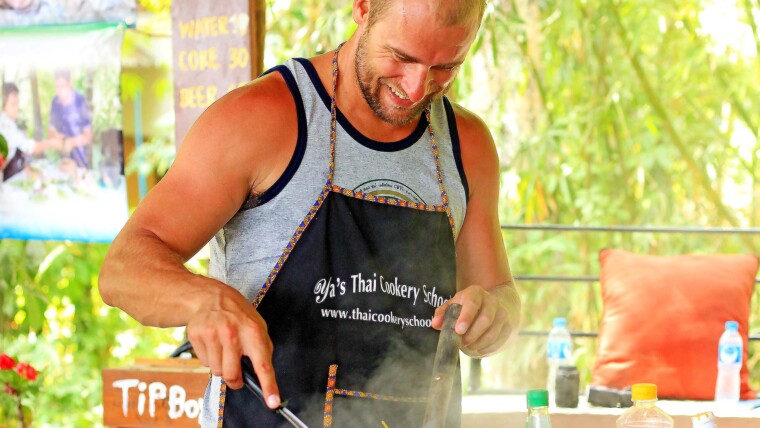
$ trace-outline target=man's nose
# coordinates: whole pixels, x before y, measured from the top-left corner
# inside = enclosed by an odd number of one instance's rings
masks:
[[[434,84],[430,68],[427,67],[421,64],[415,64],[408,67],[403,86],[402,88],[412,102],[416,103],[425,97]]]

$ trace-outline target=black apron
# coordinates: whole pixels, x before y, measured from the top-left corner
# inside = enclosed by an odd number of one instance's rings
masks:
[[[281,396],[287,400],[287,407],[310,427],[365,427],[394,428],[422,426],[439,332],[430,327],[435,308],[456,293],[456,283],[453,223],[442,179],[435,136],[429,127],[443,205],[432,206],[363,194],[333,185],[335,141],[335,103],[333,98],[331,132],[330,167],[326,186],[285,250],[254,303],[267,324],[274,345],[273,364]],[[247,389],[231,390],[222,382],[219,422],[225,427],[289,427],[289,423],[269,409]],[[457,375],[447,415],[447,427],[459,427],[461,410],[460,383]],[[333,86],[337,78],[337,49],[333,62]]]

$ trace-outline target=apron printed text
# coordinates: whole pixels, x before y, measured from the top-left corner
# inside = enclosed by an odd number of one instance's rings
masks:
[[[403,329],[405,327],[419,327],[430,328],[432,324],[432,319],[417,318],[417,316],[407,317],[401,317],[394,315],[392,311],[387,314],[373,312],[370,308],[368,311],[363,311],[359,308],[354,308],[353,310],[321,309],[321,313],[323,318],[341,319],[359,321],[363,321],[379,323],[394,324],[399,326]]]
[[[318,280],[314,287],[314,291],[316,303],[321,304],[327,300],[342,296],[349,292],[353,294],[370,294],[379,293],[410,300],[415,307],[421,294],[423,295],[422,303],[427,304],[435,308],[443,304],[448,298],[438,294],[436,286],[429,287],[424,283],[422,287],[400,283],[398,277],[394,277],[393,282],[375,273],[370,277],[366,277],[359,273],[351,276],[350,286],[339,278],[323,278]]]

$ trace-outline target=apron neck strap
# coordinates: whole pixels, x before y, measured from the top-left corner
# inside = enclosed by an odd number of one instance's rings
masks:
[[[326,187],[332,188],[335,168],[335,158],[337,135],[337,114],[336,99],[338,76],[338,55],[340,50],[345,43],[344,41],[336,49],[333,54],[332,65],[332,90],[330,112],[331,110],[330,139],[330,155],[328,176]],[[434,159],[436,171],[436,176],[441,194],[441,201],[449,221],[456,242],[457,235],[455,224],[449,203],[449,199],[444,184],[442,170],[440,164],[440,155],[438,147],[438,141],[434,131],[431,119],[430,105],[424,111],[428,126],[428,131],[430,138],[432,152]]]

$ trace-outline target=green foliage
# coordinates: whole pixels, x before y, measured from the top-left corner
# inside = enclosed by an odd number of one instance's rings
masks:
[[[141,0],[138,2],[140,7],[146,11],[156,14],[161,14],[168,13],[171,5],[171,0]]]
[[[174,140],[165,136],[159,135],[137,148],[135,150],[128,162],[125,172],[129,174],[137,173],[146,176],[153,173],[158,179],[165,175],[172,163],[176,154],[176,148]]]
[[[36,396],[39,391],[39,385],[37,381],[38,373],[34,367],[23,361],[18,361],[6,354],[0,354],[0,359],[4,360],[0,364],[0,416],[0,420],[9,420],[11,427],[23,423],[27,425],[31,422],[31,412],[30,407],[35,401]]]
[[[497,143],[502,163],[501,223],[514,224],[729,226],[760,227],[760,88],[756,85],[760,70],[758,24],[759,6],[751,0],[737,0],[738,21],[722,27],[739,35],[753,51],[723,44],[720,34],[709,31],[703,13],[712,3],[707,1],[605,0],[526,1],[491,0],[475,43],[450,96],[485,119]],[[34,408],[36,422],[58,426],[88,426],[100,424],[101,367],[127,365],[133,356],[165,356],[182,340],[182,329],[161,330],[142,327],[123,313],[105,306],[97,293],[97,273],[108,246],[92,244],[20,242],[0,241],[0,352],[9,352],[40,369],[43,391]],[[584,275],[598,273],[597,253],[606,246],[655,254],[758,252],[758,241],[751,236],[508,231],[504,233],[514,274]],[[266,68],[294,56],[309,56],[329,50],[348,37],[354,29],[349,2],[333,0],[268,1]],[[522,328],[546,330],[554,316],[566,316],[573,330],[597,331],[602,307],[598,284],[523,283],[518,286],[524,303]],[[542,386],[545,378],[544,347],[542,339],[520,338],[504,354],[484,360],[484,387],[523,389]],[[137,155],[130,168],[164,169],[173,156],[168,135]],[[578,339],[574,355],[587,382],[594,359],[594,339]],[[139,74],[124,74],[122,81],[125,96],[146,91]],[[756,389],[760,386],[760,354],[753,343],[749,360]],[[143,2],[146,10],[158,7],[163,15],[156,25],[156,32],[165,32],[168,2]],[[143,41],[136,39],[125,45],[125,56],[138,51]],[[155,88],[159,96],[171,97],[169,81]],[[754,310],[750,331],[760,333],[760,322]]]
[[[7,157],[8,153],[8,146],[7,142],[5,138],[1,133],[0,136],[0,157],[4,158]],[[2,166],[2,164],[0,161],[0,166]]]
[[[121,366],[129,364],[134,355],[164,357],[182,340],[182,330],[163,330],[143,327],[119,310],[107,307],[100,298],[97,289],[97,280],[99,269],[108,247],[103,244],[66,243],[2,240],[0,246],[0,288],[0,350],[31,364],[40,371],[39,381],[43,393],[39,394],[31,406],[35,421],[56,426],[92,426],[102,423],[100,368],[111,366]]]
[[[709,1],[544,1],[490,0],[480,32],[449,96],[485,119],[495,137],[502,164],[501,222],[505,224],[626,225],[760,227],[760,111],[757,78],[760,74],[760,38],[751,13],[760,16],[758,5],[749,0],[737,1],[738,22],[722,23],[717,33],[708,31],[710,15],[718,15]],[[759,242],[748,235],[723,235],[542,232],[509,231],[504,234],[514,274],[591,275],[599,273],[597,254],[604,247],[615,247],[653,254],[717,253],[758,253]],[[293,56],[309,56],[331,49],[346,38],[354,28],[346,3],[308,0],[294,4],[277,0],[268,12],[267,68]],[[518,284],[524,304],[523,329],[547,330],[554,316],[567,316],[572,330],[597,331],[602,305],[598,283],[559,284],[527,282]],[[542,386],[545,380],[544,339],[519,337],[507,353],[484,360],[484,387],[522,390]],[[589,380],[596,345],[593,339],[577,339],[575,357],[585,381]],[[738,35],[753,41],[754,53],[722,45],[722,39]],[[750,345],[750,366],[759,373],[757,344]],[[753,316],[751,332],[760,332],[760,320]]]
[[[161,55],[165,52],[166,40],[171,34],[170,0],[141,1],[141,6],[151,14],[140,20],[139,28],[126,31],[121,56],[127,60],[121,75],[121,96],[123,101],[140,102],[144,106],[152,102],[160,103],[164,100],[173,98],[173,86],[171,78],[172,59],[170,55]],[[138,147],[126,161],[126,175],[137,173],[144,176],[152,174],[159,178],[164,175],[173,161],[176,154],[176,147],[174,139],[174,113],[170,111],[160,117],[142,118],[151,121],[150,134],[145,142]],[[159,70],[153,84],[147,85],[143,72]]]
[[[595,1],[491,1],[477,41],[454,90],[459,101],[487,119],[499,147],[502,165],[501,220],[510,224],[627,225],[757,227],[760,192],[759,90],[756,84],[760,69],[760,56],[728,46],[724,52],[717,47],[724,34],[744,34],[760,47],[757,29],[749,11],[759,12],[748,0],[736,11],[740,21],[722,25],[722,33],[708,33],[704,12],[711,2]],[[504,233],[514,274],[584,275],[598,273],[597,252],[606,246],[654,254],[759,252],[757,238],[722,235],[542,232],[511,231]],[[598,284],[520,283],[524,306],[523,329],[547,330],[553,316],[567,316],[572,330],[597,331],[602,308]],[[522,389],[541,386],[544,382],[543,339],[520,338],[510,351],[485,361],[487,387]],[[589,379],[596,344],[590,339],[576,340],[576,357],[585,379]],[[750,365],[757,374],[760,355],[755,344],[750,346]],[[760,332],[760,319],[753,317],[750,332]]]
[[[340,43],[348,39],[356,27],[352,17],[352,6],[350,2],[332,0],[328,1],[308,0],[295,2],[279,0],[267,0],[267,24],[265,58],[265,68],[276,65],[289,58],[296,57],[309,57],[332,50]]]

